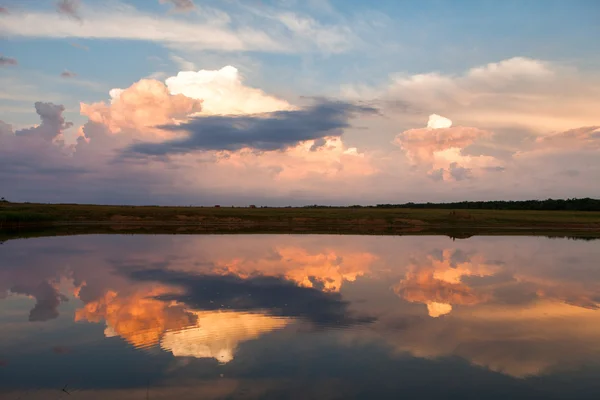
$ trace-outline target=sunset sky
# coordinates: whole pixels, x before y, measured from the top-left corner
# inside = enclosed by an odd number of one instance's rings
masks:
[[[600,197],[600,2],[595,0],[411,1],[305,0],[0,0],[0,195],[12,201],[187,205],[249,205],[362,204],[437,201],[584,197]]]

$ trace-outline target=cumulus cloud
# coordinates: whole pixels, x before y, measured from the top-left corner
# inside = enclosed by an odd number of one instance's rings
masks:
[[[373,322],[374,318],[355,315],[337,293],[323,292],[317,289],[298,286],[294,283],[281,278],[262,276],[258,275],[243,279],[235,276],[200,275],[168,270],[157,269],[134,271],[128,276],[135,281],[147,281],[179,286],[184,293],[170,293],[156,297],[168,303],[172,301],[184,301],[191,309],[213,311],[224,309],[246,312],[265,312],[269,315],[281,317],[293,317],[306,319],[315,325],[323,327],[327,326],[363,324]]]
[[[174,10],[180,12],[187,12],[192,11],[195,7],[193,0],[160,0],[158,1],[162,4],[167,4],[167,3],[172,5]]]
[[[428,176],[435,181],[446,181],[450,180],[459,181],[471,178],[473,175],[470,167],[485,168],[496,162],[495,158],[487,156],[472,156],[463,154],[462,150],[481,139],[492,137],[490,132],[472,127],[452,127],[452,121],[447,118],[433,113],[429,118],[427,128],[410,129],[399,134],[395,138],[394,143],[402,148],[412,165],[429,169]]]
[[[410,129],[399,134],[395,138],[394,143],[400,146],[406,153],[409,159],[415,164],[423,163],[430,164],[434,163],[436,153],[455,148],[462,149],[473,143],[480,138],[489,136],[490,132],[471,127],[452,127],[452,123],[450,119],[433,114],[429,119],[427,128]]]
[[[264,115],[238,116],[221,116],[195,117],[188,121],[177,125],[164,125],[159,128],[167,131],[182,132],[188,132],[189,136],[160,143],[139,143],[128,148],[129,152],[151,155],[161,155],[181,153],[186,153],[196,150],[227,150],[232,151],[248,148],[259,150],[280,150],[296,145],[302,141],[315,140],[320,138],[341,136],[343,129],[348,127],[350,118],[357,115],[373,114],[378,111],[372,107],[354,105],[349,103],[328,101],[322,101],[305,109],[290,111],[279,111]]]
[[[210,272],[222,275],[233,275],[245,278],[258,274],[277,277],[282,276],[291,281],[296,282],[299,286],[318,289],[327,292],[339,292],[345,282],[354,282],[357,278],[368,274],[373,263],[377,260],[376,256],[368,252],[362,252],[350,250],[339,251],[333,248],[324,248],[317,251],[309,251],[303,247],[284,245],[278,245],[269,252],[270,257],[257,258],[253,255],[245,257],[239,255],[213,261],[216,267]]]
[[[221,363],[226,363],[232,361],[239,344],[259,337],[275,330],[282,329],[294,320],[286,318],[277,318],[257,313],[248,313],[227,311],[199,312],[192,313],[197,317],[196,326],[177,331],[171,330],[166,332],[161,340],[160,345],[163,350],[170,352],[176,357],[214,358]]]
[[[450,313],[453,305],[474,305],[485,301],[489,298],[489,294],[479,293],[463,282],[464,277],[479,277],[492,276],[497,272],[498,268],[487,263],[481,255],[471,256],[464,253],[457,249],[445,249],[438,255],[431,254],[424,258],[414,259],[407,272],[405,278],[392,288],[401,297],[410,302],[426,303],[430,317],[437,317]]]
[[[13,66],[18,64],[18,63],[17,59],[0,55],[0,66]]]
[[[452,125],[452,121],[449,119],[436,114],[431,114],[429,117],[428,123],[427,124],[427,128],[432,129],[450,128]]]
[[[111,100],[109,104],[102,102],[90,104],[80,103],[81,114],[88,117],[90,121],[107,127],[111,133],[126,133],[135,137],[144,137],[148,138],[172,136],[174,130],[162,130],[154,127],[160,125],[173,124],[180,119],[184,119],[189,115],[199,112],[202,107],[202,101],[190,98],[180,94],[171,94],[162,82],[150,79],[142,79],[126,89],[114,89],[110,91]]]
[[[29,321],[45,321],[57,318],[59,314],[57,309],[61,302],[68,301],[67,297],[58,292],[57,288],[45,281],[42,281],[39,285],[35,286],[18,285],[11,288],[11,292],[31,296],[36,299],[36,303],[34,307],[30,312],[29,317]]]
[[[226,196],[233,203],[303,204],[319,202],[347,204],[381,202],[550,197],[598,196],[600,188],[592,183],[599,171],[598,122],[561,129],[559,125],[539,133],[524,128],[500,127],[496,124],[470,124],[481,118],[479,107],[492,98],[485,115],[500,97],[509,105],[511,95],[532,97],[532,103],[564,86],[569,72],[544,62],[518,60],[481,67],[459,76],[412,78],[414,98],[403,98],[397,93],[398,101],[409,102],[411,108],[392,113],[385,102],[375,103],[382,106],[387,118],[377,119],[369,130],[352,130],[349,118],[365,114],[341,102],[318,102],[303,108],[247,85],[235,67],[179,73],[165,81],[143,80],[127,88],[110,90],[109,101],[81,105],[81,114],[89,120],[79,131],[76,147],[60,145],[61,135],[69,125],[55,108],[51,117],[44,110],[41,127],[25,129],[1,127],[0,185],[9,188],[7,195],[22,200],[53,199],[102,202],[160,202],[182,204],[202,202],[221,203]],[[380,149],[366,148],[362,139],[377,135],[377,128],[398,124],[395,146]],[[81,180],[93,177],[99,185],[82,189]],[[42,177],[63,177],[48,183],[52,191],[40,184]],[[418,94],[431,95],[431,107],[425,108]],[[577,88],[586,97],[596,90],[594,85]],[[371,124],[372,119],[365,117],[360,124]],[[573,107],[571,102],[562,102],[565,108]],[[74,141],[68,131],[65,141]],[[357,184],[365,190],[356,193]],[[30,140],[25,137],[37,136],[38,140]],[[389,93],[382,98],[393,99]]]
[[[31,128],[22,129],[15,132],[17,136],[39,137],[47,141],[51,141],[63,133],[63,131],[73,126],[73,122],[66,122],[62,114],[65,110],[64,105],[58,105],[48,102],[35,102],[35,109],[41,120],[41,124]]]
[[[71,71],[65,70],[59,75],[63,78],[74,78],[78,75],[77,74]]]
[[[182,94],[193,99],[202,99],[204,103],[203,114],[217,115],[222,114],[252,114],[294,109],[288,102],[265,93],[261,90],[244,85],[238,70],[231,66],[226,66],[218,70],[201,70],[196,72],[190,71],[179,72],[176,76],[166,79],[165,83],[172,94]]]
[[[77,20],[81,20],[81,16],[79,14],[80,4],[80,0],[59,0],[56,4],[57,11],[62,14],[66,15]]]

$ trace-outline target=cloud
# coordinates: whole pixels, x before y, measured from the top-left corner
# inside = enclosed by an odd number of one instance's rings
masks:
[[[192,309],[210,311],[225,309],[247,312],[266,312],[271,316],[304,318],[319,326],[335,326],[361,324],[373,322],[373,318],[362,316],[356,316],[349,312],[347,303],[336,293],[326,293],[313,288],[300,287],[289,281],[274,277],[255,276],[244,279],[234,276],[199,275],[165,270],[147,270],[133,271],[127,275],[132,279],[138,281],[153,281],[182,288],[183,293],[174,293],[157,296],[157,298],[166,302],[177,301],[183,302]]]
[[[323,26],[313,18],[306,16],[302,16],[292,13],[280,13],[274,17],[289,30],[298,36],[306,38],[315,43],[317,47],[326,52],[333,53],[340,53],[349,50],[352,46],[352,40],[357,40],[353,36],[352,30],[344,26]]]
[[[196,68],[195,64],[187,60],[182,57],[175,55],[170,55],[170,59],[177,64],[177,65],[181,70],[188,71],[194,71],[197,69]]]
[[[67,79],[71,78],[75,78],[77,75],[76,73],[66,70],[65,70],[59,75],[63,78],[67,78]]]
[[[472,127],[452,127],[452,120],[433,113],[429,118],[427,128],[410,129],[399,134],[395,138],[394,143],[402,148],[410,162],[415,166],[429,169],[428,174],[433,181],[460,181],[473,178],[472,167],[485,171],[490,164],[499,162],[493,157],[481,155],[473,156],[463,153],[464,149],[480,140],[490,138],[493,133]]]
[[[8,136],[9,135],[14,135],[14,131],[13,130],[12,125],[9,124],[4,122],[5,121],[0,120],[0,137],[4,135]]]
[[[519,129],[524,133],[531,132],[542,135],[558,131],[564,131],[578,127],[598,125],[597,111],[600,107],[600,78],[598,74],[578,70],[555,63],[523,57],[514,57],[509,59],[470,68],[462,74],[455,75],[432,72],[412,75],[400,72],[391,76],[387,83],[379,87],[346,86],[343,91],[350,100],[359,96],[362,100],[377,98],[401,121],[412,121],[432,111],[449,116],[461,126],[475,126],[484,130]]]
[[[270,251],[269,256],[263,258],[235,256],[213,261],[216,267],[211,270],[212,274],[233,275],[245,278],[258,274],[265,276],[283,276],[288,280],[293,281],[299,286],[319,289],[326,292],[339,292],[345,282],[354,282],[359,277],[369,273],[371,265],[378,259],[372,253],[347,250],[341,251],[330,248],[325,248],[310,252],[302,247],[280,245]]]
[[[174,10],[180,12],[187,12],[192,11],[195,7],[193,0],[159,0],[160,4],[165,4],[170,3],[173,7]]]
[[[129,147],[128,152],[152,155],[160,155],[186,153],[197,150],[225,150],[232,151],[248,148],[265,151],[286,149],[303,141],[319,139],[325,137],[340,137],[344,129],[349,126],[349,119],[356,115],[374,114],[378,111],[368,106],[359,106],[342,102],[322,101],[303,110],[287,111],[279,111],[264,115],[238,116],[223,116],[195,117],[188,121],[177,125],[164,125],[159,128],[169,131],[182,132],[188,132],[190,136],[160,143],[140,143]]]
[[[63,133],[63,131],[73,126],[73,122],[66,122],[62,114],[65,110],[64,105],[58,105],[48,102],[35,102],[35,109],[41,120],[41,124],[32,128],[28,128],[16,131],[15,135],[20,136],[38,137],[47,141],[51,141]]]
[[[489,294],[477,292],[462,281],[466,277],[487,277],[495,274],[498,268],[487,263],[481,255],[473,256],[464,253],[458,249],[446,249],[438,255],[428,255],[425,260],[421,258],[413,260],[404,279],[393,287],[394,292],[399,296],[408,301],[422,303],[427,305],[428,312],[431,317],[437,317],[450,313],[453,305],[473,305],[489,300]]]
[[[587,127],[582,127],[537,138],[536,143],[540,149],[558,149],[562,150],[569,149],[590,149],[600,150],[600,126],[589,126]]]
[[[45,321],[57,318],[59,314],[57,309],[61,302],[68,301],[65,295],[60,294],[56,288],[49,283],[45,281],[34,287],[29,287],[22,285],[18,285],[11,288],[11,292],[18,294],[30,295],[36,299],[36,303],[34,307],[30,312],[29,317],[29,321]]]
[[[450,128],[452,125],[452,121],[449,119],[436,114],[431,114],[429,117],[428,123],[427,124],[427,128],[432,129]]]
[[[203,114],[213,115],[228,114],[252,114],[295,109],[288,102],[266,94],[262,90],[245,86],[237,68],[230,66],[226,66],[218,70],[183,71],[172,77],[167,78],[165,82],[171,94],[182,94],[188,97],[204,101]]]
[[[429,119],[427,128],[410,129],[399,134],[394,138],[394,143],[400,146],[406,153],[410,161],[415,164],[434,164],[437,153],[456,148],[461,149],[466,147],[481,138],[488,137],[492,133],[477,128],[469,127],[452,127],[452,122],[447,118],[432,114]]]
[[[0,7],[0,14],[9,14],[9,12],[7,8],[5,7]]]
[[[56,4],[57,11],[62,14],[66,15],[77,20],[81,20],[81,16],[79,14],[80,4],[80,0],[59,0]]]
[[[107,327],[106,336],[112,336],[119,335],[132,345],[139,348],[146,348],[157,345],[167,329],[177,331],[194,326],[197,318],[181,305],[169,307],[162,302],[152,298],[162,293],[167,293],[168,288],[160,287],[149,289],[137,286],[133,293],[119,293],[113,290],[108,290],[100,297],[92,301],[87,301],[83,308],[78,309],[75,314],[75,321],[82,321],[97,322],[106,321]]]
[[[165,333],[160,343],[162,349],[170,352],[177,357],[213,358],[222,363],[226,363],[232,361],[239,344],[259,337],[265,334],[281,329],[294,321],[290,319],[253,313],[225,311],[207,311],[199,312],[194,312],[197,319],[196,326],[180,330],[170,330]]]
[[[0,34],[19,37],[56,38],[121,39],[158,42],[170,47],[198,50],[214,50],[222,52],[235,51],[255,51],[285,53],[310,52],[321,51],[315,36],[308,37],[288,30],[279,21],[267,20],[268,29],[263,25],[259,28],[249,25],[245,15],[239,15],[235,24],[229,23],[229,15],[220,11],[224,18],[215,21],[214,13],[198,15],[198,20],[193,22],[179,18],[145,13],[123,3],[113,3],[86,7],[85,19],[79,20],[72,18],[67,20],[53,13],[30,11],[25,11],[4,16],[0,30]],[[70,1],[62,1],[70,6]],[[78,15],[67,12],[68,15]]]
[[[250,88],[238,70],[231,66],[213,70],[188,71],[172,76],[164,82],[144,79],[128,88],[111,90],[105,102],[81,104],[81,114],[89,120],[79,131],[77,142],[69,130],[63,135],[68,144],[60,145],[62,129],[54,129],[44,137],[53,136],[58,145],[34,143],[5,129],[0,150],[3,168],[0,179],[8,197],[24,200],[110,202],[157,202],[166,204],[221,203],[228,198],[232,204],[293,204],[336,203],[340,204],[479,199],[516,199],[546,197],[583,197],[600,195],[595,176],[599,171],[597,130],[600,122],[560,129],[533,131],[525,127],[499,126],[495,123],[477,125],[485,99],[495,99],[484,112],[507,106],[512,95],[531,96],[533,102],[565,86],[574,73],[549,63],[519,60],[471,69],[461,75],[439,76],[439,80],[414,79],[404,88],[415,89],[413,97],[406,98],[399,92],[393,94],[411,107],[392,110],[385,101],[375,102],[385,117],[361,118],[359,129],[350,118],[363,113],[346,110],[342,101],[293,104],[255,87]],[[595,85],[577,86],[584,98],[595,90]],[[418,94],[431,95],[432,107],[424,107]],[[69,86],[81,80],[53,79]],[[96,186],[82,185],[85,179],[94,179]],[[328,104],[332,112],[325,115],[322,103]],[[465,99],[476,93],[473,102],[460,103]],[[393,100],[390,92],[384,92],[381,98]],[[562,100],[562,107],[571,108],[571,101]],[[387,137],[397,133],[393,146]],[[588,106],[572,110],[571,117]],[[39,182],[52,176],[45,186]],[[372,139],[382,141],[374,147]],[[355,192],[358,184],[364,190]]]
[[[14,58],[4,56],[0,55],[0,66],[11,66],[18,65],[18,61]]]
[[[154,127],[160,125],[173,124],[180,119],[184,119],[189,115],[199,112],[202,107],[202,101],[189,98],[181,94],[171,94],[162,82],[150,79],[143,79],[124,89],[114,89],[110,91],[111,100],[109,104],[102,102],[90,104],[80,103],[81,114],[88,117],[91,122],[106,126],[110,132],[127,134],[133,137],[142,137],[149,138],[173,136],[173,130],[162,130]]]

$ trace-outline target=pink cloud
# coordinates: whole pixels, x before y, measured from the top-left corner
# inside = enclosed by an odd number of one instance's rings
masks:
[[[173,124],[191,114],[199,112],[202,108],[202,100],[192,99],[181,94],[171,94],[165,85],[157,80],[147,79],[142,79],[126,89],[112,89],[111,94],[111,100],[109,104],[102,102],[90,104],[80,103],[81,114],[88,117],[90,121],[104,125],[113,133],[127,133],[135,137],[151,138],[165,138],[172,137],[174,133],[163,131],[155,126],[166,124]]]

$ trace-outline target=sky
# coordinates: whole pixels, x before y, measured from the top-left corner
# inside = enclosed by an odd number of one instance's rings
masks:
[[[182,205],[337,205],[503,199],[508,200],[583,197],[600,197],[600,5],[596,0],[461,1],[255,0],[5,0],[0,5],[0,195],[12,201]]]

